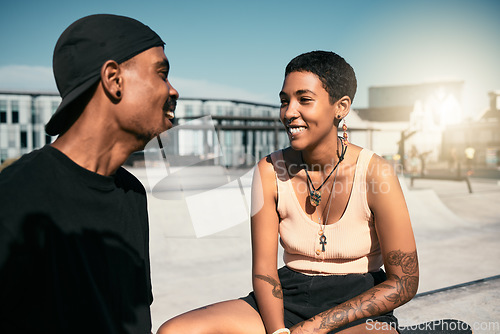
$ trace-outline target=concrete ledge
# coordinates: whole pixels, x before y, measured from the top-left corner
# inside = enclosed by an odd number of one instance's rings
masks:
[[[474,334],[487,334],[500,333],[499,305],[498,300],[500,297],[500,274],[486,278],[455,285],[418,294],[413,300],[395,310],[395,315],[398,317],[400,326],[410,328],[418,324],[422,324],[435,321],[439,319],[457,319],[469,325]],[[403,331],[402,334],[410,334],[414,332]],[[429,333],[445,333],[447,332],[432,331]],[[464,326],[459,326],[462,328],[456,328],[466,330]],[[459,331],[453,333],[462,333]],[[426,328],[422,325],[421,328]]]

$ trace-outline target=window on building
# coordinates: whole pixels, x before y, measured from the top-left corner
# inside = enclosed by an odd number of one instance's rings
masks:
[[[20,142],[21,148],[26,148],[28,147],[27,132],[25,131],[21,131],[20,134]]]
[[[244,108],[241,108],[241,114],[239,115],[244,116],[249,116],[251,115],[251,111],[250,108],[246,107],[242,107]]]
[[[19,101],[17,100],[12,100],[11,103],[11,108],[13,112],[15,112],[13,111],[19,112]]]
[[[219,116],[223,115],[223,110],[222,106],[218,105],[216,108],[216,115],[220,115]]]
[[[12,114],[12,124],[18,124],[19,122],[19,111],[14,111],[13,109]]]
[[[38,131],[33,131],[33,148],[39,148],[40,146],[40,132]]]
[[[5,100],[0,100],[0,123],[7,123],[7,101]]]
[[[193,115],[193,106],[191,105],[186,105],[185,108],[185,116],[188,117]]]
[[[12,121],[13,124],[15,124],[19,123],[19,101],[15,100],[12,100],[11,103]]]

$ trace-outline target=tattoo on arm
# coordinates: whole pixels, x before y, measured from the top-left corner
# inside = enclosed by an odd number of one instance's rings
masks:
[[[418,287],[418,278],[417,274],[418,270],[418,260],[416,251],[409,253],[405,253],[399,250],[396,251],[391,251],[388,255],[388,264],[395,266],[400,266],[403,273],[404,274],[400,277],[394,274],[390,276],[396,281],[396,292],[384,297],[390,302],[397,304],[401,304],[406,302],[414,296]]]
[[[382,314],[385,308],[383,304],[377,299],[376,294],[379,290],[377,289],[370,289],[370,290],[362,294],[357,297],[321,314],[322,318],[319,329],[334,329],[345,325],[354,320],[366,317],[371,315]]]
[[[283,299],[283,295],[282,288],[280,282],[276,280],[272,277],[268,275],[267,276],[261,275],[254,275],[255,278],[262,280],[272,285],[273,286],[272,295],[275,297],[279,299]]]
[[[398,250],[387,253],[387,263],[400,268],[403,274],[400,276],[393,274],[388,277],[396,284],[387,282],[381,284],[338,306],[317,315],[321,320],[319,328],[331,330],[342,326],[357,319],[384,313],[410,300],[416,293],[418,286],[418,261],[416,251],[407,253]]]

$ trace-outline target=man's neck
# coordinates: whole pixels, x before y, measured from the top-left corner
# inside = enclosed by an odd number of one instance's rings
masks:
[[[113,175],[116,171],[127,159],[133,152],[140,149],[139,144],[134,145],[125,140],[121,140],[115,136],[109,135],[102,136],[95,134],[109,133],[93,129],[96,131],[87,131],[83,132],[72,127],[68,132],[59,137],[51,145],[66,155],[74,162],[84,168],[93,172],[106,176]]]

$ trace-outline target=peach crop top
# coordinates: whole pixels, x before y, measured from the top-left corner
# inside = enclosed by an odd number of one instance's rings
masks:
[[[357,161],[352,189],[345,211],[340,219],[336,222],[325,227],[325,234],[327,241],[325,252],[321,252],[321,246],[318,233],[320,229],[318,222],[313,221],[302,209],[295,193],[284,162],[282,150],[273,152],[271,156],[276,175],[278,192],[278,201],[277,208],[280,218],[279,231],[281,244],[284,249],[283,259],[286,266],[293,270],[309,275],[326,275],[335,274],[340,275],[352,273],[364,273],[378,271],[383,264],[381,252],[375,228],[373,215],[368,205],[367,200],[366,171],[373,152],[363,149],[360,153]]]

